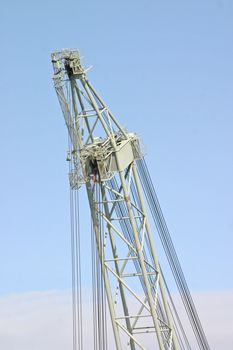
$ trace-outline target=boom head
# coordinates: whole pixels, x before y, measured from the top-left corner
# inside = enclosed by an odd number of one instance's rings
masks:
[[[63,49],[61,50],[52,52],[51,56],[51,60],[53,65],[54,71],[54,78],[59,74],[64,73],[62,74],[66,74],[69,78],[76,78],[74,79],[80,78],[84,75],[89,68],[86,68],[82,67],[81,63],[81,59],[80,55],[79,50],[75,49]]]
[[[141,159],[141,154],[138,136],[133,133],[128,133],[119,123],[113,115],[105,103],[97,93],[86,77],[86,73],[90,67],[84,68],[81,63],[80,51],[76,49],[64,49],[59,51],[55,51],[51,54],[51,58],[54,70],[53,78],[55,87],[69,133],[73,149],[71,153],[74,159],[75,169],[70,175],[71,183],[84,182],[88,182],[94,169],[98,169],[98,174],[102,182],[112,177],[115,172],[124,170],[130,163],[136,159]],[[76,174],[80,174],[78,180]],[[74,173],[77,178],[74,180]]]

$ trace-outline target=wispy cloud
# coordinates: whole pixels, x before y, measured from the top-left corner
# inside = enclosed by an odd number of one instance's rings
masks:
[[[31,350],[39,350],[56,349],[58,350],[71,349],[72,334],[71,307],[70,297],[68,292],[52,291],[50,292],[37,292],[6,296],[0,298],[0,348],[6,350],[14,350],[18,349]]]
[[[72,312],[70,291],[50,291],[48,292],[34,292],[0,297],[0,348],[6,350],[49,350],[54,349],[59,350],[72,349]],[[212,292],[194,293],[193,296],[197,307],[212,350],[232,350],[233,338],[233,291],[220,291],[218,292]],[[90,302],[86,301],[83,306],[84,314],[84,326],[85,350],[91,350],[92,346],[92,341],[89,334],[91,321],[91,306]]]
[[[232,350],[233,348],[233,290],[229,290],[225,291],[221,291],[200,293],[193,293],[193,297],[196,305],[198,309],[199,314],[212,350]]]

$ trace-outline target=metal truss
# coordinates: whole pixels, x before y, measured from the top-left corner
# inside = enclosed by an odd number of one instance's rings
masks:
[[[178,348],[173,322],[154,244],[153,234],[149,224],[136,165],[136,160],[142,157],[137,135],[128,132],[122,128],[107,106],[94,89],[86,77],[86,70],[81,66],[79,52],[75,50],[63,50],[52,53],[52,59],[54,70],[54,83],[71,141],[72,150],[68,157],[72,164],[72,169],[70,173],[70,184],[73,189],[85,184],[89,201],[96,240],[115,341],[117,350],[128,348],[132,350],[139,349],[156,349],[165,350]]]
[[[87,184],[88,197],[94,220],[94,226],[103,274],[105,281],[107,296],[111,311],[112,322],[114,326],[117,349],[124,349],[121,332],[125,334],[127,343],[130,349],[147,349],[151,344],[155,344],[155,349],[177,349],[176,340],[172,323],[171,316],[166,297],[164,286],[149,224],[141,192],[136,166],[133,161],[126,170],[117,174],[111,181],[91,183]],[[94,187],[98,187],[101,195],[95,198]]]

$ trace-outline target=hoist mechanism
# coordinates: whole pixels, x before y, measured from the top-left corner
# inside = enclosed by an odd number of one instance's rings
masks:
[[[176,308],[159,263],[154,241],[154,233],[148,219],[153,219],[187,314],[199,349],[208,350],[209,346],[203,330],[186,282],[159,204],[141,148],[138,136],[122,127],[86,77],[88,69],[82,66],[79,51],[75,49],[65,49],[51,53],[51,57],[54,70],[53,81],[69,134],[70,148],[67,158],[70,163],[69,179],[71,191],[77,193],[82,185],[86,188],[90,208],[93,234],[97,257],[92,268],[99,273],[96,295],[100,295],[100,291],[106,297],[116,350],[128,349],[133,350],[140,349],[179,350],[192,348]],[[103,350],[108,349],[106,323],[104,298],[97,300],[95,314],[97,318],[93,344],[94,349]],[[82,326],[81,287],[78,283],[78,297],[73,295],[74,332],[73,349],[83,349]],[[77,261],[73,260],[74,278],[78,275]],[[79,249],[73,252],[80,262]],[[147,214],[149,208],[151,215]]]

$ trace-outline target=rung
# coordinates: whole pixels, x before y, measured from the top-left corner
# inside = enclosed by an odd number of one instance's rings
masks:
[[[154,330],[147,330],[143,331],[139,331],[135,332],[133,330],[132,334],[136,335],[139,334],[143,334],[148,333],[146,334],[151,333],[156,333],[156,331]]]
[[[106,262],[121,261],[129,260],[138,259],[138,257],[127,257],[125,258],[120,258],[108,259],[104,261]]]
[[[147,318],[152,316],[150,315],[131,315],[129,316],[124,316],[115,318],[118,319],[122,319],[137,318]]]
[[[108,200],[104,201],[94,202],[97,204],[110,203],[121,202],[125,200],[123,199],[117,199],[115,200]]]
[[[80,118],[85,118],[94,117],[95,116],[96,118],[97,114],[96,113],[94,114],[82,114],[77,116]]]
[[[125,277],[129,277],[142,276],[142,273],[133,273],[129,274],[124,274],[120,276],[124,278]],[[157,273],[155,272],[150,272],[146,273],[146,275],[154,275]]]
[[[117,220],[124,220],[129,219],[131,218],[127,216],[127,217],[113,218],[111,218],[112,221]],[[142,218],[142,216],[134,216],[135,219],[140,218]]]

